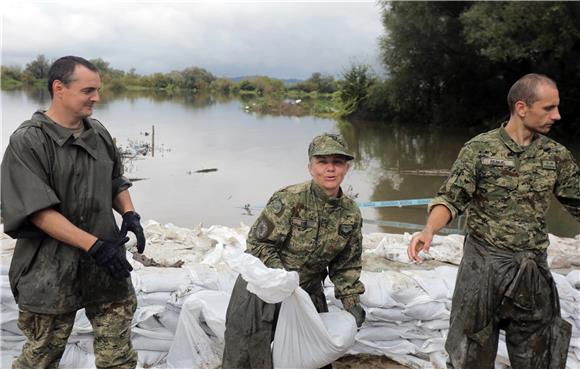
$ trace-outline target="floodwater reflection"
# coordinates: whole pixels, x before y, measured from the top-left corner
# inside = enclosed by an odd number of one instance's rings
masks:
[[[95,107],[94,117],[102,121],[122,148],[151,144],[152,131],[155,126],[155,150],[144,155],[136,154],[133,160],[127,162],[126,172],[131,178],[144,179],[133,183],[132,196],[143,218],[189,227],[202,223],[206,225],[217,224],[236,226],[241,222],[251,225],[272,193],[280,188],[309,179],[307,168],[307,145],[314,136],[323,132],[341,132],[356,156],[353,169],[345,178],[344,189],[361,202],[432,198],[437,191],[464,142],[489,128],[461,129],[441,129],[423,125],[403,123],[382,124],[365,122],[350,123],[312,117],[293,117],[260,115],[243,111],[248,101],[226,96],[134,91],[115,92],[105,91],[101,102]],[[38,90],[2,91],[2,154],[10,133],[36,110],[49,106],[49,94]],[[367,220],[364,231],[412,232],[426,221],[425,205],[408,207],[362,208],[363,217]],[[550,210],[548,224],[550,231],[558,235],[573,236],[580,233],[580,225],[556,203]],[[580,143],[566,144],[578,158]]]

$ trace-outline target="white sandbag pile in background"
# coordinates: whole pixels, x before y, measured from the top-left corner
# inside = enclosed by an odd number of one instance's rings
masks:
[[[297,282],[288,271],[276,276],[249,259],[235,259],[245,248],[245,238],[249,228],[245,226],[235,229],[220,226],[185,228],[148,221],[143,224],[147,238],[146,256],[156,261],[170,264],[182,260],[183,268],[146,267],[137,261],[131,261],[135,270],[132,274],[139,305],[133,321],[133,343],[139,354],[139,368],[189,368],[194,367],[217,368],[221,361],[226,309],[234,282],[241,268],[245,268],[248,279],[258,293],[260,286],[270,288],[263,297],[279,301],[291,295],[290,299],[298,298],[300,293],[293,293]],[[453,266],[438,266],[429,270],[397,263],[397,270],[376,269],[386,259],[408,264],[406,250],[410,236],[376,233],[363,236],[365,266],[374,272],[363,271],[362,278],[367,290],[360,300],[367,312],[367,321],[356,335],[354,343],[345,338],[354,321],[335,298],[332,283],[327,279],[324,286],[331,313],[318,315],[318,321],[303,325],[303,334],[313,333],[311,337],[326,336],[327,353],[347,351],[352,354],[365,353],[387,356],[410,368],[429,369],[444,367],[445,355],[443,347],[449,324],[448,320],[457,267]],[[580,368],[580,273],[569,255],[580,255],[580,236],[575,239],[560,238],[550,235],[549,259],[552,264],[573,266],[564,276],[553,272],[560,296],[563,318],[573,324],[573,335],[569,351],[567,369]],[[1,368],[8,368],[21,349],[25,339],[16,325],[18,309],[12,297],[7,276],[15,241],[0,232],[0,281],[1,303],[0,329]],[[83,311],[78,312],[74,328],[61,363],[61,368],[94,368],[92,329]],[[313,343],[306,346],[295,343],[292,350],[284,349],[297,339],[290,334],[273,346],[277,367],[318,365],[320,343]],[[463,236],[436,237],[429,256],[436,260],[458,264],[461,257]],[[508,361],[505,338],[501,335],[496,368],[507,367]],[[287,308],[286,320],[280,320],[278,326],[300,320],[295,310]],[[310,350],[311,363],[289,362],[301,358],[293,353]],[[277,288],[275,283],[287,283],[285,288]],[[334,330],[341,332],[341,339],[336,339]],[[267,278],[268,283],[259,282],[261,277]],[[277,335],[290,331],[277,330]],[[306,318],[317,317],[308,313]],[[136,244],[133,237],[129,244]]]

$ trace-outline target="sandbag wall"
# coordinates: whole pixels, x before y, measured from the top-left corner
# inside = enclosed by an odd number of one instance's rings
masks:
[[[451,301],[457,270],[456,266],[445,266],[429,270],[412,270],[373,272],[363,272],[362,279],[368,291],[360,298],[367,312],[367,320],[356,336],[356,342],[349,352],[351,354],[361,354],[384,355],[404,365],[417,369],[445,368],[446,355],[444,349],[444,345],[448,330]],[[580,272],[576,270],[569,273],[566,277],[560,274],[553,273],[560,296],[562,317],[572,324],[573,329],[566,367],[570,369],[580,368],[580,292],[571,284],[577,279]],[[505,341],[502,333],[495,368],[509,368],[509,361]],[[325,290],[328,299],[337,309],[341,303],[335,299],[332,284],[327,279]]]
[[[133,323],[133,343],[139,354],[139,367],[158,368],[188,368],[195,367],[214,368],[220,365],[225,325],[225,314],[230,293],[237,275],[222,262],[222,245],[244,245],[248,228],[235,229],[220,227],[185,229],[149,221],[144,224],[148,241],[146,255],[166,266],[180,260],[185,263],[181,268],[151,267],[132,260],[135,270],[132,274],[139,304]],[[399,271],[387,270],[376,272],[364,271],[362,276],[367,292],[361,298],[367,313],[367,321],[357,335],[351,354],[367,353],[387,356],[411,368],[426,369],[444,367],[445,355],[443,347],[447,332],[451,299],[457,268],[453,266],[444,266],[429,270],[412,269]],[[7,272],[15,241],[2,236],[0,240],[2,262],[0,266],[1,306],[1,333],[2,367],[8,367],[21,348],[25,340],[16,326],[18,310],[9,288]],[[580,272],[575,270],[565,275],[554,273],[560,295],[563,317],[573,324],[573,336],[569,351],[567,369],[580,368],[580,276]],[[77,320],[60,368],[95,368],[92,347],[92,329],[82,310],[77,316]],[[385,258],[404,249],[408,238],[398,235],[376,235],[365,235],[366,247],[375,258]],[[442,249],[447,245],[455,251],[461,243],[455,235],[447,239],[441,238],[432,250],[448,257],[451,253]],[[341,303],[334,298],[333,284],[327,279],[325,289],[331,310],[341,309]],[[505,344],[501,343],[497,361],[497,368],[506,367],[508,362]],[[378,255],[378,248],[385,255]]]

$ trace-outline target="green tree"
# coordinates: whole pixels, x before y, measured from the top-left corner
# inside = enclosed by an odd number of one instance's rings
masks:
[[[368,97],[369,89],[377,80],[369,65],[363,64],[353,64],[343,73],[343,80],[339,88],[340,94],[340,99],[343,105],[343,116],[348,116],[353,114],[362,109]]]
[[[580,117],[580,2],[498,2],[494,3],[476,2],[459,17],[464,27],[464,34],[468,44],[482,56],[498,67],[497,78],[505,81],[504,91],[522,74],[530,72],[544,73],[556,80],[559,86],[564,125],[555,125],[556,129],[564,129],[580,131],[577,127]]]
[[[50,61],[42,54],[37,56],[34,60],[26,65],[25,71],[28,75],[34,79],[39,80],[48,78],[48,72],[50,68]]]
[[[548,74],[559,83],[562,109],[567,116],[579,121],[580,105],[580,35],[580,2],[394,2],[382,1],[385,33],[380,42],[380,49],[387,76],[383,87],[371,89],[370,94],[379,93],[379,97],[371,96],[372,106],[378,107],[384,97],[385,109],[395,116],[429,123],[478,125],[483,122],[497,122],[507,114],[505,97],[510,86],[518,78],[527,73],[534,72]]]
[[[180,87],[185,89],[196,90],[204,90],[216,79],[215,76],[203,68],[195,67],[189,67],[180,72],[182,78]]]

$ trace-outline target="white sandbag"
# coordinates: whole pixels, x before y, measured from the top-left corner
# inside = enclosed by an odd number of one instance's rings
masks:
[[[441,337],[433,337],[426,340],[419,342],[412,341],[416,347],[416,351],[425,354],[429,354],[437,352],[441,352],[444,350],[445,338]]]
[[[355,344],[347,353],[356,355],[362,353],[366,353],[374,355],[384,355],[390,357],[394,355],[399,355],[416,354],[416,346],[407,340],[403,339],[396,340],[371,341],[363,340],[357,340]]]
[[[435,302],[430,302],[411,305],[407,305],[403,311],[405,315],[414,319],[421,320],[431,320],[444,319],[449,318],[450,314],[446,307],[444,303],[440,302]]]
[[[349,313],[344,311],[318,314],[308,294],[298,287],[293,294],[282,302],[278,319],[273,345],[273,362],[276,369],[288,368],[297,369],[313,369],[322,367],[334,361],[343,355],[354,342],[357,328],[354,317]]]
[[[134,327],[132,330],[132,337],[131,339],[133,347],[137,350],[162,351],[168,352],[173,342],[174,333],[165,328],[157,328],[156,330],[142,329],[138,327]]]
[[[163,363],[163,367],[165,367],[164,363],[167,356],[167,352],[161,351],[137,350],[138,356],[138,368],[156,368]]]
[[[93,329],[91,324],[86,314],[85,309],[81,309],[76,311],[75,321],[71,335],[79,335],[87,333],[92,333]]]
[[[140,290],[146,293],[165,291],[173,291],[184,285],[192,284],[192,276],[190,270],[187,268],[172,268],[152,267],[148,267],[137,271],[140,279]]]
[[[436,331],[441,330],[445,330],[449,329],[449,319],[436,319],[438,320],[423,321],[419,321],[418,320],[417,325],[429,330],[434,330]]]
[[[579,289],[580,289],[580,270],[573,270],[566,275],[566,278],[568,281],[574,288]]]
[[[196,286],[200,286],[204,289],[223,291],[231,293],[236,280],[239,274],[232,270],[217,270],[214,268],[210,268],[200,264],[199,266],[192,270],[193,282]]]
[[[427,330],[420,327],[415,326],[408,329],[401,330],[400,337],[405,339],[412,340],[419,340],[424,341],[433,338],[440,338],[441,336],[437,331]]]
[[[225,329],[225,317],[230,295],[222,291],[201,291],[187,298],[183,305],[173,342],[167,356],[167,368],[213,368],[221,365],[221,346],[216,344],[223,341]],[[202,323],[211,331],[206,331]]]
[[[369,321],[399,322],[411,321],[411,320],[415,319],[404,314],[404,309],[396,307],[384,309],[382,308],[368,308],[367,313],[366,320]]]
[[[247,290],[255,294],[262,300],[268,303],[277,303],[282,301],[292,294],[299,284],[299,277],[297,272],[271,268],[266,267],[261,260],[236,248],[230,247],[226,247],[223,252],[224,259],[231,269],[241,274],[244,280],[248,282],[247,286]]]
[[[385,286],[385,282],[389,277],[391,275],[383,272],[376,273],[368,272],[361,272],[361,281],[365,287],[365,293],[360,298],[362,304],[368,307],[377,307],[388,308],[398,306],[402,306],[390,296],[390,291]]]
[[[18,310],[11,309],[4,306],[1,307],[0,314],[1,318],[0,322],[0,326],[2,330],[2,333],[8,332],[21,335],[22,334],[21,330],[17,327],[18,315],[19,315]]]
[[[159,305],[165,305],[170,298],[172,292],[168,291],[159,291],[147,293],[140,291],[137,295],[138,306]]]
[[[77,345],[73,344],[67,344],[63,356],[60,361],[59,365],[59,369],[76,369],[80,368],[87,369],[92,369],[96,368],[95,363],[95,357],[93,353],[87,352]]]
[[[390,270],[382,273],[386,274],[385,282],[382,288],[386,288],[390,296],[398,303],[404,305],[414,304],[415,303],[432,301],[428,294],[411,278],[399,272],[391,271]]]
[[[357,334],[355,338],[357,340],[375,341],[376,340],[394,340],[400,338],[400,331],[396,327],[389,325],[374,325],[372,326],[366,326],[360,329]]]
[[[403,270],[400,272],[414,279],[421,288],[434,300],[444,301],[451,298],[453,294],[453,290],[449,290],[448,285],[443,278],[440,277],[437,271],[433,270],[424,270],[415,269],[411,270]]]

